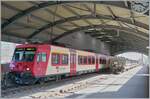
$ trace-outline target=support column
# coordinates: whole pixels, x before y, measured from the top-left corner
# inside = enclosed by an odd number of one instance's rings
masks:
[[[149,43],[148,50],[149,54],[148,58],[149,70],[150,72],[150,16],[149,18]],[[149,17],[150,15],[150,0],[149,2]]]

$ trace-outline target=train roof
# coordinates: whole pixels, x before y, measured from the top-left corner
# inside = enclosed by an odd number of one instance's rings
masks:
[[[15,46],[17,47],[36,47],[36,48],[40,46],[50,46],[62,48],[75,50],[80,52],[84,52],[92,54],[96,54],[100,57],[105,57],[103,58],[109,57],[113,57],[111,56],[102,54],[88,51],[75,49],[61,46],[53,45],[47,44],[43,44],[39,43],[41,44],[23,44]]]

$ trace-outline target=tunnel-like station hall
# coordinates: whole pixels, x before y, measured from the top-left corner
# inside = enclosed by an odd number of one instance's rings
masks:
[[[143,0],[139,1],[135,0],[130,1],[126,0],[114,1],[56,1],[6,1],[1,0],[1,5],[1,94],[2,98],[40,98],[38,99],[47,98],[120,98],[149,98],[149,78],[150,50],[149,25],[150,21],[149,16],[149,8],[150,4],[149,0]],[[137,52],[133,55],[128,53],[128,57],[122,54],[128,52]]]

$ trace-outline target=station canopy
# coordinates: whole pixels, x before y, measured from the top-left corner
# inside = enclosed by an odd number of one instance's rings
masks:
[[[131,8],[136,8],[136,6],[132,5],[132,2],[126,1],[2,1],[1,10],[1,18],[2,40],[6,41],[18,43],[23,43],[27,41],[32,41],[36,40],[44,42],[49,42],[53,43],[58,41],[57,40],[72,33],[75,33],[80,31],[84,32],[88,35],[107,43],[112,47],[117,48],[114,46],[120,46],[120,48],[114,50],[128,50],[132,50],[144,53],[148,53],[148,50],[145,48],[148,46],[149,32],[149,18],[148,11],[142,14],[135,11]],[[137,5],[137,11],[139,6]]]

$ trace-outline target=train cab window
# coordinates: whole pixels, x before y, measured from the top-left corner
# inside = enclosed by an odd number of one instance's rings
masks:
[[[92,64],[95,64],[95,59],[96,58],[92,57]]]
[[[41,56],[41,58],[42,62],[46,62],[46,53],[42,53]]]
[[[68,64],[68,55],[63,54],[62,57],[62,64]]]
[[[32,62],[34,60],[35,52],[33,51],[16,51],[14,52],[13,61],[19,61],[22,62],[20,61],[28,62]]]
[[[24,60],[28,62],[32,62],[34,58],[35,52],[30,51],[26,51],[24,54]]]
[[[25,52],[21,51],[17,51],[19,52],[15,52],[13,57],[13,61],[21,61],[23,58],[23,53]]]
[[[60,64],[60,54],[52,54],[52,59],[51,57],[52,61],[52,64],[57,65],[55,64]]]

